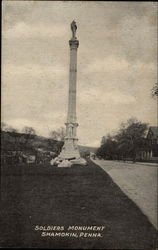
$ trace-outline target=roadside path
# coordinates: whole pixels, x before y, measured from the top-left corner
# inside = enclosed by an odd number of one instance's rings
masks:
[[[157,228],[158,228],[157,221],[157,185],[158,169],[156,164],[140,163],[123,162],[115,161],[99,160],[95,160],[93,161],[97,164],[112,177],[113,181],[119,186],[126,195],[136,203],[143,212],[149,219],[152,224]]]

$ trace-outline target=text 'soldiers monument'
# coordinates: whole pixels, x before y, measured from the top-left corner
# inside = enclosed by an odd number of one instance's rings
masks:
[[[79,45],[79,41],[77,40],[76,35],[77,26],[75,21],[74,20],[71,24],[72,36],[71,40],[69,40],[70,50],[70,62],[69,83],[69,92],[68,107],[67,122],[65,123],[66,127],[66,135],[63,148],[59,156],[53,160],[53,163],[57,163],[60,168],[60,166],[62,167],[69,166],[73,163],[74,164],[86,164],[86,161],[80,157],[79,151],[78,148],[77,128],[78,126],[76,114],[76,91],[77,71],[77,50]]]

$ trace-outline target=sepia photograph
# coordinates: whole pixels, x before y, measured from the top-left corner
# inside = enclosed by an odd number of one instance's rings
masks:
[[[1,171],[0,248],[71,249],[105,249],[154,250],[158,249],[158,240],[157,236],[158,224],[157,211],[158,199],[158,129],[157,110],[158,98],[157,65],[157,2],[145,1],[74,1],[32,0],[2,0],[2,33],[1,116]]]

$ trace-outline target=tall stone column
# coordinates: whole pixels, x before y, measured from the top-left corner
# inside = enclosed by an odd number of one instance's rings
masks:
[[[69,42],[70,50],[70,59],[69,78],[69,90],[68,101],[68,105],[67,122],[65,123],[66,127],[66,133],[65,142],[62,150],[60,156],[65,159],[75,159],[80,157],[80,156],[77,144],[78,139],[77,136],[77,126],[78,126],[76,114],[76,95],[77,69],[77,51],[79,44],[79,42],[76,37],[73,36]]]
[[[68,111],[67,122],[70,123],[76,123],[77,118],[76,117],[76,89],[77,71],[77,49],[79,45],[79,41],[75,39],[72,38],[69,42],[70,48],[70,63],[69,80],[69,94]]]
[[[60,154],[54,161],[55,162],[64,162],[57,165],[60,167],[64,167],[69,165],[64,161],[68,160],[69,162],[86,165],[86,161],[80,157],[80,156],[77,143],[78,142],[77,133],[77,128],[78,126],[76,114],[76,96],[77,68],[77,51],[79,44],[79,42],[76,37],[76,32],[77,28],[76,23],[74,20],[71,24],[72,36],[71,40],[69,40],[70,51],[70,55],[69,76],[69,86],[68,105],[67,122],[65,123],[66,127],[66,135],[64,143],[64,145]]]

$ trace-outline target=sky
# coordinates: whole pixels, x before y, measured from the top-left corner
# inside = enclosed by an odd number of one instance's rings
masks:
[[[78,131],[79,144],[90,146],[99,146],[102,137],[108,133],[114,134],[119,128],[120,123],[133,117],[152,126],[156,125],[156,100],[151,97],[151,90],[157,79],[157,67],[156,63],[157,57],[157,43],[156,2],[134,2],[70,1],[3,1],[2,6],[2,121],[20,131],[25,126],[32,126],[40,136],[49,136],[50,132],[64,126],[67,114],[69,74],[69,46],[68,42],[71,38],[70,22],[75,19],[77,26],[77,37],[79,41],[77,69],[77,119],[79,124]]]

